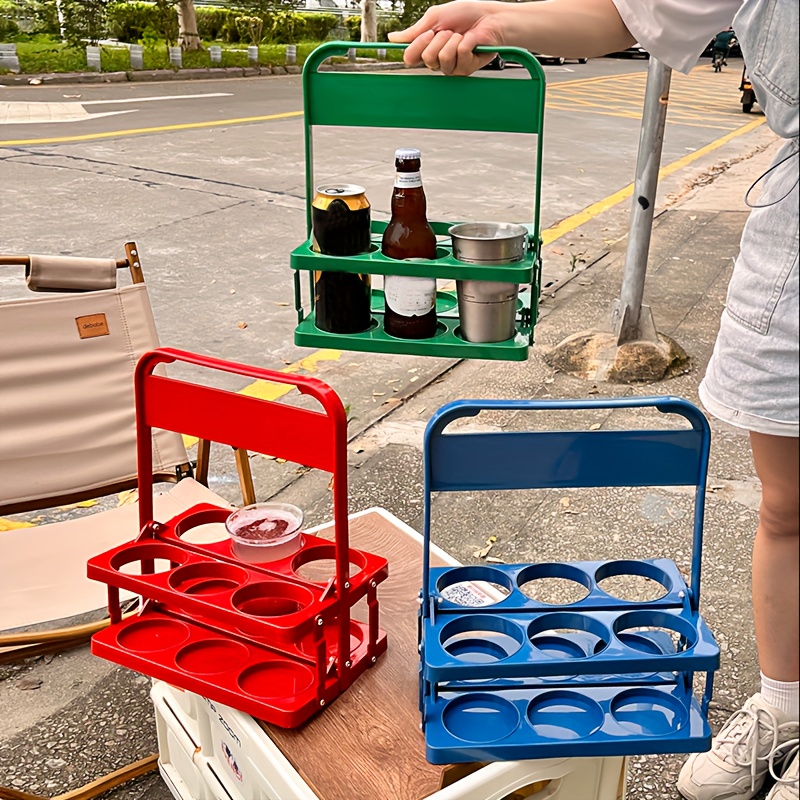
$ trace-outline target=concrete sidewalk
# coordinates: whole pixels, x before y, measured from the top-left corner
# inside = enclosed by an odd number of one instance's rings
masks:
[[[548,349],[576,331],[608,329],[611,301],[619,294],[624,256],[624,241],[612,247],[609,253],[545,294],[532,357],[527,363],[461,362],[370,427],[351,443],[350,506],[352,512],[379,504],[419,530],[422,506],[422,434],[428,418],[440,405],[458,398],[555,398],[671,394],[699,403],[696,391],[714,342],[739,237],[747,212],[743,199],[745,189],[765,170],[776,148],[772,146],[732,166],[709,184],[696,187],[655,220],[645,300],[652,307],[658,329],[676,339],[692,358],[687,372],[656,385],[594,385],[551,370],[542,357]],[[87,648],[0,669],[0,785],[50,796],[72,789],[155,750],[155,732],[147,679],[93,658]],[[691,492],[649,489],[482,493],[437,497],[434,506],[434,540],[461,561],[472,563],[490,535],[498,537],[490,555],[508,561],[588,560],[615,557],[668,557],[687,568],[691,553]],[[747,434],[711,420],[713,435],[703,561],[702,609],[724,652],[711,713],[715,728],[758,687],[750,605],[749,551],[756,525],[760,489],[751,463]],[[632,758],[628,795],[631,800],[676,800],[675,779],[683,756]],[[304,508],[308,526],[330,519],[328,476],[311,472],[276,496]],[[538,421],[539,427],[615,427],[635,421],[645,426],[664,422],[637,412],[625,417],[614,414],[559,414]],[[170,794],[155,774],[109,793],[114,800],[168,800]],[[532,420],[513,413],[498,413],[470,421],[470,429],[497,430],[530,428]],[[261,486],[258,497],[266,499],[269,487]]]

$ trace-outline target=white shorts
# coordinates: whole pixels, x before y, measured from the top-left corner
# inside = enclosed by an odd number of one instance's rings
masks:
[[[800,401],[799,338],[800,296],[798,290],[798,251],[800,247],[800,213],[798,209],[798,178],[800,163],[798,140],[786,141],[773,164],[789,156],[788,160],[764,178],[764,189],[743,230],[740,252],[735,264],[715,346],[700,388],[700,399],[710,414],[737,427],[765,434],[797,437],[800,432]]]

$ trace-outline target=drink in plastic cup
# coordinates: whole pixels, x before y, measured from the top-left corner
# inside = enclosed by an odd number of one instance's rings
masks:
[[[234,554],[243,561],[253,563],[271,562],[284,558],[298,551],[302,545],[301,527],[303,522],[303,511],[291,504],[265,502],[249,505],[241,508],[231,514],[226,521],[225,525],[231,539]]]

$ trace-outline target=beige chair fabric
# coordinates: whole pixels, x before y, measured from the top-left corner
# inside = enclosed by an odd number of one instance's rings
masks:
[[[86,563],[89,558],[133,539],[138,535],[138,505],[132,503],[88,516],[37,527],[14,529],[0,534],[0,630],[7,630],[73,616],[86,611],[104,607],[107,602],[107,585],[86,578]],[[197,503],[211,503],[227,508],[231,505],[209,489],[189,478],[184,478],[168,492],[156,495],[154,503],[156,520],[165,521]],[[220,522],[218,531],[206,531],[214,540],[224,537],[224,527]]]
[[[114,259],[82,258],[66,256],[30,255],[30,263],[26,271],[26,279],[28,287],[31,291],[93,291],[116,288],[117,263]]]
[[[45,508],[77,498],[97,496],[136,482],[137,470],[133,374],[140,355],[160,346],[145,283],[116,288],[116,262],[110,259],[71,259],[31,256],[28,274],[29,288],[59,292],[31,294],[21,299],[0,300],[0,515],[20,507]],[[138,505],[132,504],[63,522],[0,532],[0,630],[58,620],[103,607],[108,599],[105,585],[86,579],[86,561],[92,556],[137,536]],[[166,519],[197,502],[227,503],[191,479],[184,479],[170,492],[157,498],[157,514]],[[158,430],[152,439],[156,472],[171,473],[189,460],[180,435]]]
[[[145,283],[114,289],[68,294],[37,295],[17,300],[0,301],[0,506],[36,500],[44,508],[46,500],[134,479],[136,470],[133,370],[139,357],[159,344]],[[171,471],[188,460],[180,435],[159,430],[154,437],[154,461],[159,471]],[[0,534],[0,560],[2,553],[4,534]]]

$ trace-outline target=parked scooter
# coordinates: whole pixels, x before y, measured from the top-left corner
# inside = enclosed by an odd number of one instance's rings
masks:
[[[752,83],[747,74],[746,67],[743,70],[741,84],[739,88],[742,93],[741,99],[742,109],[742,113],[751,113],[753,106],[757,101],[754,89]]]

